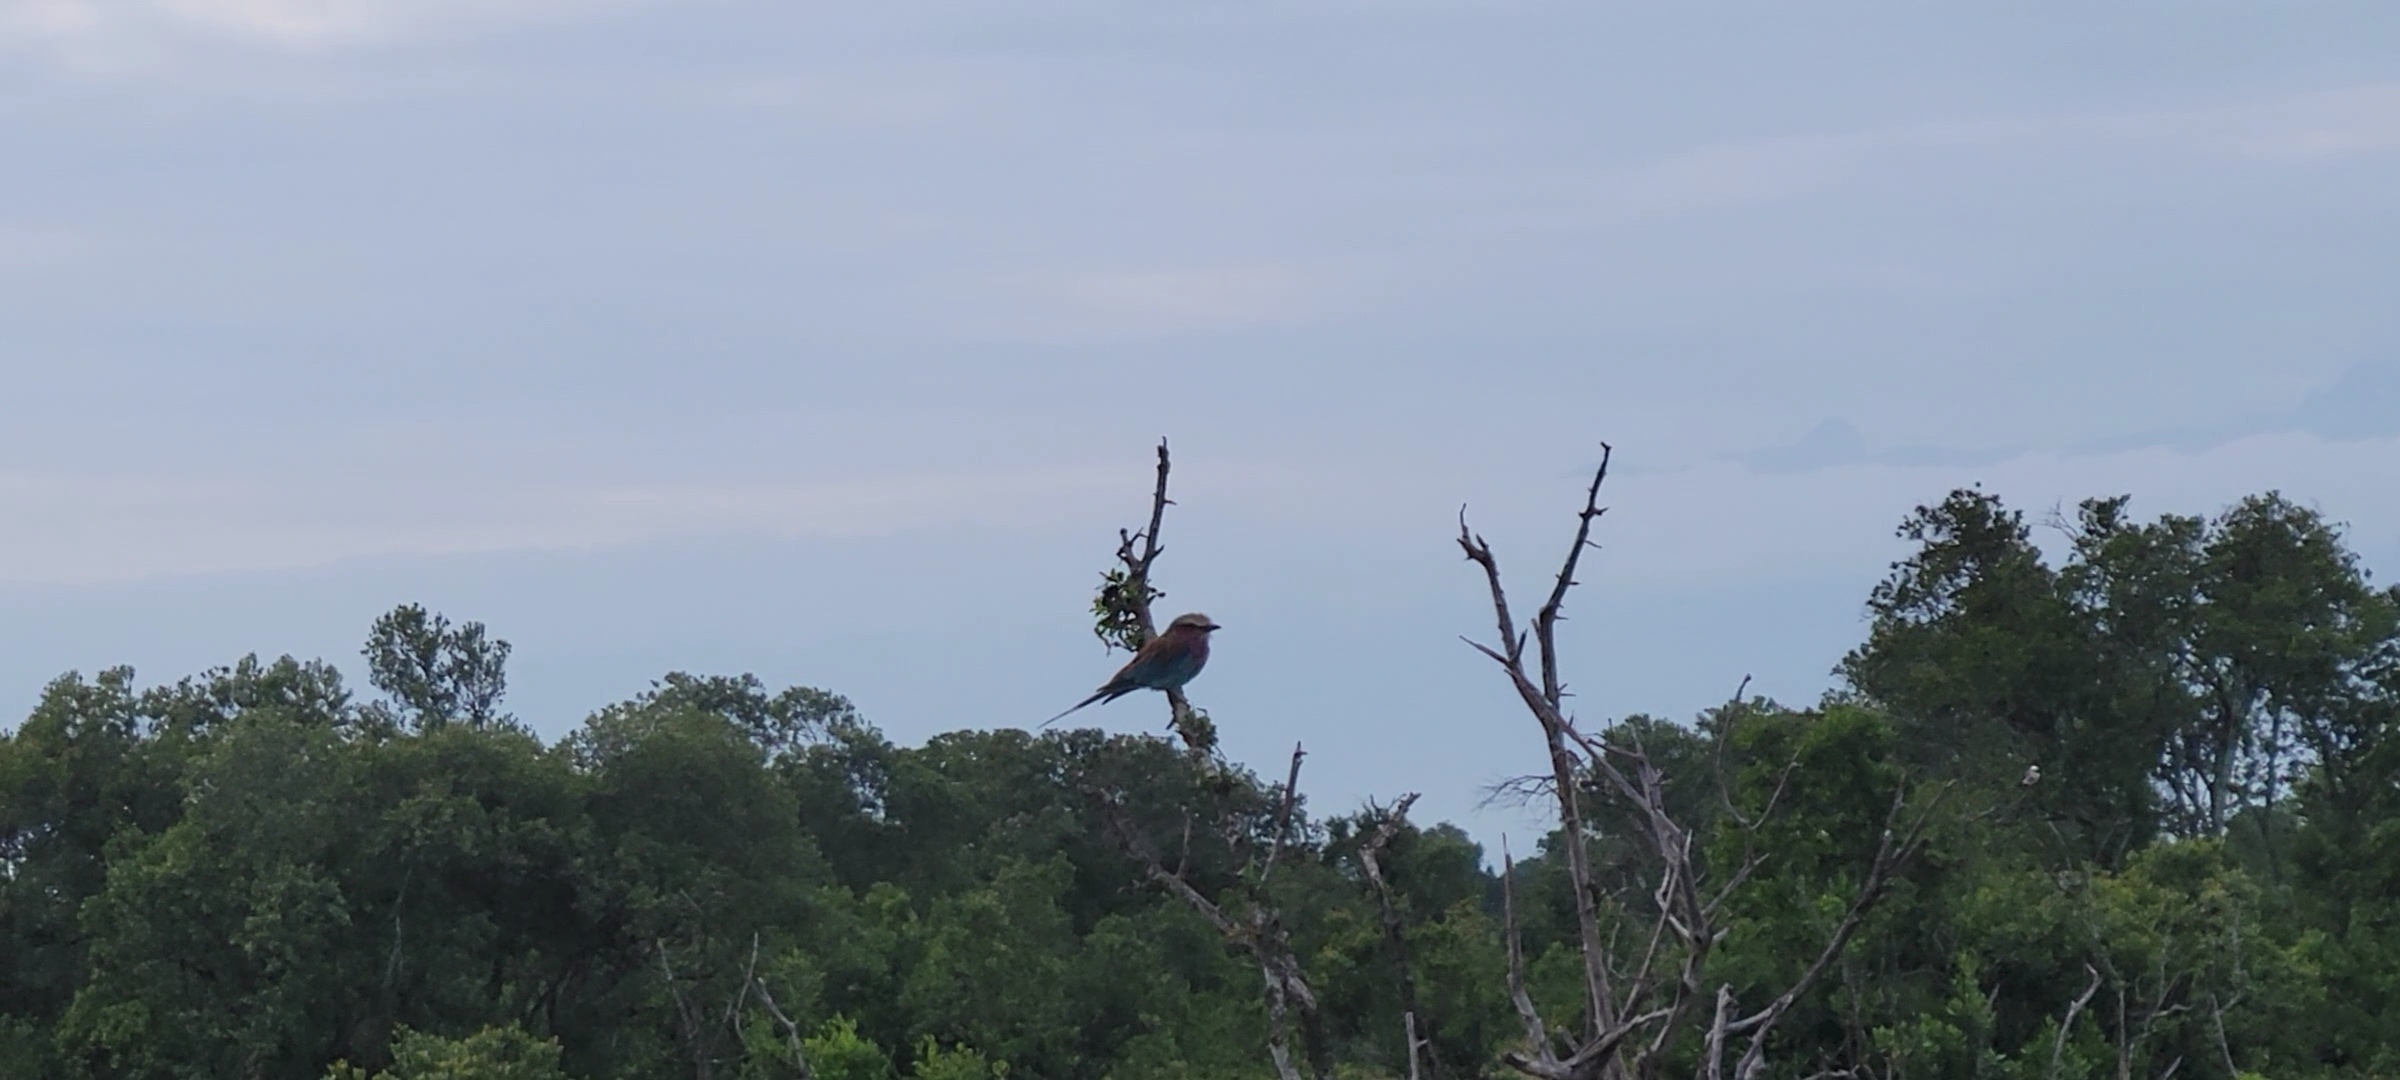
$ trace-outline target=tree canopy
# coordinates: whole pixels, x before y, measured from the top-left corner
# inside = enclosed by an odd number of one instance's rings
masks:
[[[1899,528],[1913,548],[1867,600],[1872,625],[1839,667],[1840,689],[1806,708],[1743,695],[1688,721],[1636,716],[1578,727],[1559,705],[1547,628],[1573,566],[1527,635],[1502,609],[1494,692],[1523,698],[1553,768],[1519,786],[1574,816],[1529,851],[1488,852],[1456,826],[1411,821],[1407,795],[1347,811],[1308,804],[1299,753],[1260,772],[1216,754],[1210,718],[1177,696],[1177,740],[1089,731],[961,730],[898,746],[834,690],[677,671],[547,743],[503,709],[509,645],[482,627],[403,605],[369,628],[364,696],[324,662],[257,658],[147,687],[127,668],[61,675],[0,745],[0,1076],[37,1078],[711,1078],[1157,1080],[1494,1076],[2363,1077],[2400,1075],[2400,590],[2374,585],[2332,521],[2271,492],[2205,517],[2138,518],[2126,497],[2092,499],[2059,521],[2062,557],[2046,558],[2023,515],[1976,489],[1916,510]],[[1128,649],[1151,633],[1157,513],[1102,582],[1098,631]]]

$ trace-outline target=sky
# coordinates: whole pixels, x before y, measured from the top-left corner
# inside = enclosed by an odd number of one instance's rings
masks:
[[[893,739],[1040,723],[1119,665],[1089,632],[1088,602],[1121,528],[1145,516],[1156,441],[1176,454],[1161,614],[1200,609],[1226,627],[1193,690],[1235,759],[1274,775],[1295,741],[1310,749],[1302,785],[1320,814],[1420,791],[1417,816],[1529,842],[1528,812],[1479,804],[1491,783],[1544,768],[1538,731],[1497,671],[1458,639],[1491,633],[1489,599],[1453,541],[1462,504],[1531,611],[1564,549],[1603,440],[1616,463],[1561,646],[1579,717],[1692,716],[1736,688],[1810,704],[1864,632],[1863,599],[1903,549],[1892,530],[1912,507],[1977,482],[2028,513],[2125,492],[2138,513],[2205,513],[2273,488],[2341,520],[2371,569],[2400,574],[2400,32],[2387,0],[2004,5],[1235,0],[1213,3],[806,4],[737,0],[0,0],[0,717],[22,717],[50,678],[123,664],[160,683],[253,653],[333,660],[365,687],[358,649],[376,614],[415,601],[512,641],[510,708],[547,738],[667,672],[742,673],[842,692]],[[1165,707],[1148,694],[1076,714],[1111,731],[1160,731]]]

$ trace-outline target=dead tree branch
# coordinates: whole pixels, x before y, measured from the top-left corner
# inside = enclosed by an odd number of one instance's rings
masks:
[[[702,1026],[698,1007],[683,990],[671,963],[667,946],[663,938],[656,938],[654,942],[665,984],[676,1007],[679,1034],[692,1057],[695,1080],[710,1080],[713,1064],[701,1034]]]
[[[1745,1014],[1729,984],[1715,990],[1713,1011],[1704,1021],[1690,1014],[1701,1000],[1708,956],[1729,931],[1719,923],[1722,908],[1765,858],[1748,845],[1739,864],[1704,897],[1693,834],[1668,811],[1665,777],[1638,741],[1617,735],[1586,736],[1563,707],[1567,692],[1558,657],[1556,630],[1583,551],[1598,546],[1590,539],[1612,451],[1606,444],[1578,517],[1576,533],[1545,602],[1527,630],[1517,627],[1493,550],[1460,513],[1458,545],[1483,571],[1499,636],[1497,644],[1467,643],[1502,669],[1521,701],[1541,726],[1552,770],[1545,784],[1517,783],[1514,790],[1546,788],[1557,803],[1564,859],[1574,896],[1584,989],[1584,1019],[1579,1038],[1549,1031],[1525,987],[1524,962],[1515,911],[1514,864],[1504,845],[1503,918],[1508,950],[1510,996],[1526,1032],[1525,1047],[1503,1056],[1512,1069],[1545,1080],[1601,1080],[1658,1074],[1681,1033],[1701,1042],[1700,1075],[1723,1078],[1733,1039],[1747,1040],[1731,1071],[1736,1080],[1753,1080],[1764,1072],[1767,1038],[1780,1020],[1824,978],[1889,886],[1898,870],[1920,852],[1946,786],[1904,825],[1908,785],[1899,785],[1866,876],[1810,966],[1762,1008]],[[1590,862],[1584,787],[1595,782],[1604,798],[1628,807],[1633,832],[1659,861],[1650,896],[1657,910],[1635,962],[1625,966],[1600,927],[1599,891]],[[1799,760],[1788,762],[1763,808],[1755,815],[1742,813],[1723,784],[1723,745],[1740,713],[1747,677],[1723,715],[1715,763],[1729,820],[1750,834],[1774,814]],[[1634,1035],[1647,1035],[1640,1048],[1628,1050]],[[1536,668],[1527,666],[1529,636]]]
[[[2079,1015],[2101,988],[2103,980],[2100,972],[2087,962],[2085,966],[2091,979],[2085,991],[2072,1002],[2057,1031],[2047,1075],[2050,1080],[2055,1080],[2060,1075],[2064,1046]]]
[[[2231,1002],[2221,1001],[2216,993],[2210,992],[2209,997],[2216,1045],[2229,1076],[2238,1076],[2242,1073],[2232,1053],[2224,1019],[2226,1010],[2239,1005],[2243,995],[2236,994]]]
[[[1516,628],[1495,556],[1488,543],[1469,529],[1462,505],[1458,542],[1466,557],[1484,569],[1504,652],[1477,643],[1475,647],[1504,668],[1524,702],[1542,724],[1548,748],[1575,897],[1579,941],[1583,957],[1586,988],[1586,1039],[1596,1043],[1617,1008],[1602,944],[1574,760],[1566,738],[1567,723],[1562,712],[1564,684],[1556,665],[1555,632],[1580,554],[1588,544],[1592,524],[1604,511],[1596,503],[1613,450],[1603,443],[1603,457],[1580,514],[1576,538],[1562,566],[1550,598],[1535,618],[1542,681],[1538,687],[1524,665],[1525,632]]]
[[[814,1080],[814,1074],[806,1059],[803,1036],[797,1023],[780,1008],[763,977],[756,973],[759,950],[759,936],[754,932],[752,950],[745,972],[742,994],[737,994],[735,1006],[736,1010],[749,990],[754,987],[764,1006],[785,1034],[788,1053],[797,1072],[797,1080]],[[737,1038],[740,1033],[739,1016],[738,1012],[734,1013]]]
[[[1322,1020],[1317,996],[1292,949],[1279,909],[1259,894],[1289,826],[1293,790],[1304,751],[1296,747],[1271,853],[1258,863],[1259,871],[1241,912],[1230,912],[1190,883],[1180,871],[1166,868],[1155,850],[1111,798],[1102,797],[1103,820],[1122,851],[1142,866],[1146,877],[1180,899],[1216,929],[1226,943],[1250,953],[1259,966],[1269,1022],[1269,1054],[1280,1080],[1304,1080],[1292,1059],[1290,1034],[1296,1018],[1311,1078],[1331,1080],[1334,1068],[1332,1047]]]
[[[1359,849],[1360,866],[1377,895],[1387,949],[1394,965],[1402,1012],[1405,1055],[1409,1080],[1421,1080],[1420,1049],[1431,1042],[1431,1025],[1421,1014],[1413,966],[1408,951],[1402,917],[1390,886],[1383,873],[1379,857],[1405,823],[1409,809],[1420,796],[1413,792],[1402,795],[1390,808],[1380,814],[1381,821]]]
[[[1152,574],[1157,559],[1166,551],[1159,541],[1166,507],[1174,503],[1167,495],[1171,464],[1167,440],[1162,438],[1156,450],[1155,484],[1146,526],[1138,530],[1120,530],[1115,569],[1104,577],[1104,586],[1095,604],[1103,640],[1136,651],[1158,633],[1152,602],[1165,595],[1154,587]],[[1165,690],[1170,707],[1170,724],[1192,754],[1204,756],[1215,747],[1214,734],[1204,714],[1195,712],[1182,688]]]
[[[1290,758],[1287,780],[1283,786],[1268,855],[1258,877],[1262,887],[1283,851],[1296,801],[1297,778],[1306,752],[1301,744],[1296,743]]]
[[[1514,882],[1516,877],[1514,863],[1503,835],[1503,925],[1507,964],[1507,984],[1512,1002],[1524,1027],[1527,1048],[1545,1056],[1549,1054],[1549,1036],[1526,987],[1526,971],[1515,908]]]
[[[1817,981],[1842,952],[1866,916],[1886,892],[1895,872],[1922,850],[1934,813],[1952,788],[1945,783],[1902,833],[1895,835],[1894,828],[1905,806],[1905,787],[1896,792],[1866,878],[1815,961],[1766,1008],[1731,1025],[1735,1033],[1747,1032],[1752,1036],[1736,1071],[1736,1080],[1750,1080],[1764,1071],[1764,1043],[1773,1026]]]
[[[1156,848],[1124,814],[1120,791],[1090,790],[1121,850],[1142,866],[1146,878],[1183,901],[1215,928],[1228,944],[1249,952],[1259,965],[1269,1023],[1269,1052],[1280,1080],[1302,1080],[1291,1051],[1290,1029],[1297,1020],[1309,1074],[1317,1080],[1331,1080],[1334,1065],[1331,1039],[1320,1017],[1317,998],[1294,953],[1278,906],[1267,897],[1265,889],[1294,833],[1298,777],[1305,750],[1296,744],[1273,825],[1262,854],[1252,819],[1229,809],[1219,814],[1216,826],[1234,850],[1246,853],[1244,868],[1230,898],[1212,899],[1185,877],[1191,854],[1191,835],[1198,815],[1186,807],[1175,869],[1167,869]],[[1136,651],[1158,632],[1152,602],[1164,595],[1152,585],[1156,560],[1166,551],[1159,540],[1170,489],[1171,460],[1166,439],[1157,446],[1155,479],[1147,525],[1138,531],[1120,529],[1115,561],[1094,604],[1098,634],[1108,643]],[[1215,735],[1207,714],[1193,707],[1182,689],[1167,690],[1174,728],[1192,758],[1214,771]],[[1220,784],[1232,779],[1219,773]]]

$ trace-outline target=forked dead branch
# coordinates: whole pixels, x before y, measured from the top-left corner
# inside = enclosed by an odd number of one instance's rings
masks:
[[[1145,879],[1177,897],[1214,927],[1228,945],[1244,951],[1258,964],[1268,1022],[1268,1051],[1279,1080],[1332,1080],[1335,1054],[1319,1009],[1319,1000],[1294,951],[1282,909],[1267,892],[1294,829],[1298,776],[1306,751],[1295,743],[1263,852],[1241,822],[1222,807],[1215,828],[1246,862],[1241,884],[1214,899],[1193,885],[1186,872],[1196,811],[1187,807],[1182,828],[1182,850],[1170,869],[1154,842],[1125,811],[1118,791],[1091,792],[1106,829],[1122,852],[1142,866]],[[1157,632],[1151,603],[1165,595],[1151,583],[1156,561],[1165,549],[1158,541],[1168,497],[1171,462],[1165,439],[1157,447],[1156,479],[1146,528],[1120,531],[1115,566],[1106,573],[1094,606],[1097,633],[1106,641],[1136,651]],[[1215,761],[1216,737],[1206,713],[1192,706],[1182,688],[1166,689],[1172,724],[1192,758]],[[1292,1044],[1295,1027],[1301,1044],[1296,1056]]]
[[[1768,857],[1748,841],[1773,814],[1793,767],[1783,768],[1776,791],[1757,814],[1728,816],[1745,837],[1743,857],[1719,881],[1707,882],[1694,857],[1694,835],[1668,811],[1664,777],[1638,740],[1611,732],[1585,734],[1567,712],[1556,635],[1579,563],[1606,508],[1598,504],[1613,452],[1605,443],[1572,540],[1547,599],[1526,629],[1514,618],[1494,552],[1460,512],[1459,546],[1486,576],[1499,636],[1497,646],[1467,641],[1501,668],[1542,731],[1552,771],[1547,786],[1556,801],[1574,902],[1583,987],[1582,1022],[1571,1031],[1546,1024],[1529,992],[1516,912],[1514,861],[1504,848],[1503,899],[1509,993],[1525,1032],[1525,1047],[1503,1058],[1513,1069],[1544,1080],[1593,1080],[1661,1076],[1669,1057],[1697,1044],[1699,1077],[1753,1080],[1764,1071],[1770,1034],[1795,1004],[1819,983],[1888,888],[1896,871],[1920,851],[1945,787],[1908,815],[1905,783],[1896,790],[1869,867],[1816,956],[1800,975],[1762,1006],[1745,1010],[1729,982],[1706,988],[1710,951],[1729,933],[1724,904]],[[1648,898],[1653,915],[1636,949],[1621,949],[1603,930],[1599,889],[1590,862],[1585,800],[1598,795],[1629,806],[1634,836],[1657,860]],[[1728,739],[1739,710],[1729,710],[1716,737]],[[1615,909],[1633,913],[1640,905],[1628,902]],[[1537,669],[1527,669],[1530,644]]]

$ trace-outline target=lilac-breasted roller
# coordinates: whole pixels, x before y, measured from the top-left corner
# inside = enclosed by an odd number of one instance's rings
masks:
[[[1168,690],[1183,687],[1203,669],[1209,657],[1209,634],[1221,628],[1202,613],[1186,613],[1175,618],[1166,629],[1139,648],[1131,659],[1091,696],[1040,725],[1041,729],[1094,702],[1107,702],[1140,689]]]

